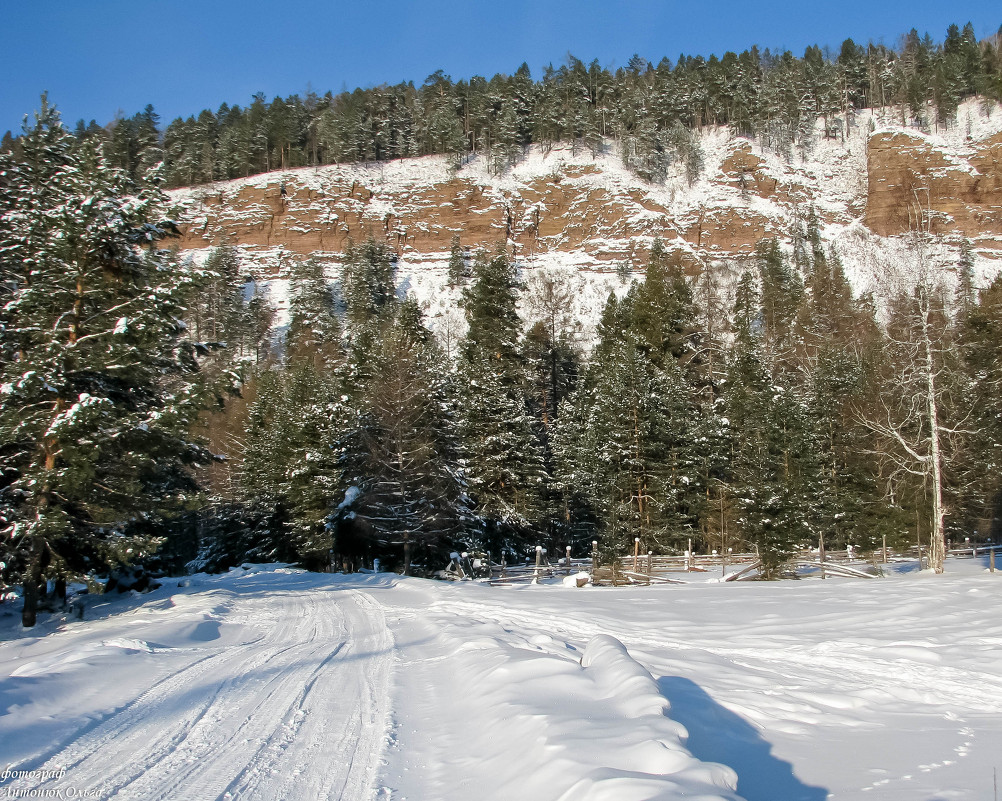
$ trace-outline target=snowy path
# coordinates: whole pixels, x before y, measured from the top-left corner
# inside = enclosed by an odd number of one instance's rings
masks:
[[[97,797],[148,801],[219,798],[285,801],[292,798],[353,800],[368,797],[383,742],[393,644],[379,607],[368,595],[354,590],[317,587],[315,578],[289,577],[295,586],[263,592],[251,575],[243,583],[201,594],[175,596],[161,621],[147,605],[130,614],[80,628],[88,633],[62,645],[85,651],[99,641],[104,650],[119,648],[141,655],[156,669],[159,656],[165,662],[155,680],[136,697],[115,699],[118,710],[84,727],[58,746],[18,765],[23,768],[67,771],[64,779],[34,786],[72,787],[101,792]],[[64,663],[41,660],[15,668],[17,675],[42,677],[66,667]]]

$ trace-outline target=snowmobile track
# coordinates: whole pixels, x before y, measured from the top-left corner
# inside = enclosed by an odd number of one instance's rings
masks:
[[[153,801],[200,799],[280,800],[292,797],[356,800],[369,796],[384,739],[393,644],[379,605],[366,595],[353,590],[319,591],[266,596],[235,596],[228,616],[264,632],[260,638],[234,646],[223,646],[164,677],[130,703],[35,764],[42,769],[64,768],[74,787],[100,791],[96,798]]]

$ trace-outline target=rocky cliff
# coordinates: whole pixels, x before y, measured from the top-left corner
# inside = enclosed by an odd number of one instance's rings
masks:
[[[855,116],[846,136],[830,140],[817,135],[809,148],[782,155],[758,142],[736,137],[725,129],[704,130],[701,139],[706,165],[700,178],[689,185],[680,167],[662,184],[648,184],[624,169],[612,143],[601,154],[565,145],[547,151],[532,147],[518,165],[502,175],[488,173],[484,160],[474,157],[456,171],[440,156],[368,165],[338,165],[278,172],[171,192],[183,230],[182,249],[203,250],[226,240],[267,271],[277,253],[318,254],[333,261],[349,241],[373,236],[390,243],[414,276],[423,270],[441,273],[454,234],[466,248],[508,246],[527,267],[558,265],[580,272],[612,275],[615,265],[642,266],[653,237],[661,237],[668,247],[682,250],[692,265],[740,263],[764,236],[778,236],[788,244],[812,207],[822,223],[822,236],[840,251],[857,288],[869,289],[886,265],[898,258],[893,237],[908,233],[922,217],[940,237],[941,258],[947,266],[961,243],[971,243],[983,275],[1002,265],[1002,108],[972,101],[961,107],[955,128],[928,134],[905,127],[873,110]]]

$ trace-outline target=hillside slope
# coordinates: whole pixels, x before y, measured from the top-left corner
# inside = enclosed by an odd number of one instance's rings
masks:
[[[577,291],[585,318],[593,318],[597,303],[615,284],[616,265],[642,268],[654,236],[684,253],[694,273],[701,264],[739,264],[762,237],[779,237],[788,247],[812,207],[817,211],[824,239],[837,247],[857,291],[874,291],[907,261],[902,240],[923,216],[940,239],[935,258],[944,270],[955,266],[962,243],[971,246],[981,283],[1002,267],[1002,108],[973,99],[961,106],[956,127],[928,134],[900,125],[896,112],[875,110],[858,114],[846,139],[823,139],[820,127],[811,150],[781,156],[757,142],[735,136],[726,128],[706,129],[701,137],[706,169],[690,187],[681,166],[661,185],[648,184],[624,168],[611,143],[602,154],[566,145],[546,152],[533,146],[518,165],[502,175],[489,174],[483,160],[475,157],[456,171],[440,156],[365,165],[339,165],[277,172],[171,192],[183,230],[182,248],[199,252],[224,241],[238,246],[263,275],[278,275],[283,254],[318,254],[334,262],[347,243],[371,236],[387,241],[400,255],[400,279],[441,314],[455,299],[444,288],[445,266],[452,237],[458,234],[464,247],[492,249],[504,241],[527,269],[561,266],[581,284]]]

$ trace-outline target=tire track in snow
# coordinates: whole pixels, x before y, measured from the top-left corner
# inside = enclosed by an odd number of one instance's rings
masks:
[[[65,768],[75,787],[101,790],[98,797],[158,801],[220,798],[282,801],[294,797],[355,801],[370,796],[386,727],[392,641],[379,605],[362,592],[307,590],[258,596],[235,596],[231,615],[266,632],[260,639],[225,648],[165,677],[120,711],[78,737],[37,766],[44,769]]]

